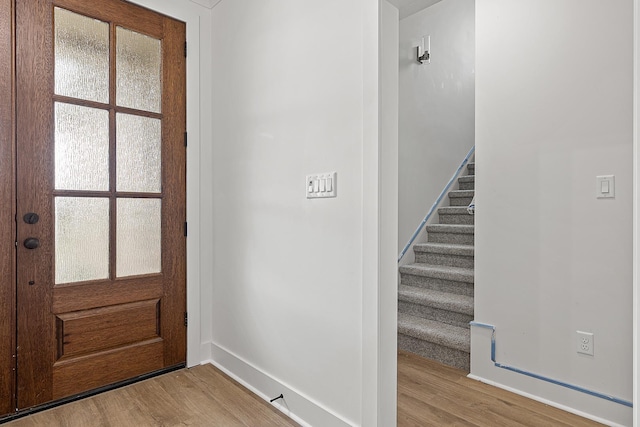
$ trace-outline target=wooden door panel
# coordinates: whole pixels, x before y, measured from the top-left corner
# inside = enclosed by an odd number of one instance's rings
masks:
[[[142,7],[121,1],[101,1],[99,5],[94,2],[83,0],[54,0],[53,4],[66,9],[107,22],[114,22],[118,25],[132,29],[146,34],[155,38],[162,38],[164,34],[165,17]]]
[[[53,147],[50,142],[53,135],[53,124],[51,92],[53,87],[52,69],[52,40],[51,3],[47,0],[16,0],[16,152],[17,214],[18,218],[29,212],[37,213],[41,220],[36,224],[17,223],[17,258],[19,265],[16,282],[17,304],[17,335],[18,357],[17,406],[23,408],[29,407],[52,400],[52,366],[55,355],[55,324],[51,317],[53,237],[53,200],[49,193],[53,187]],[[25,248],[22,242],[29,237],[36,237],[42,242],[38,249],[32,250]]]
[[[17,375],[17,407],[23,409],[184,363],[186,359],[186,327],[184,320],[186,305],[186,244],[184,232],[186,213],[186,155],[184,140],[186,121],[185,24],[120,0],[89,2],[85,0],[16,0],[16,128],[17,217],[33,211],[41,218],[36,224],[17,223]],[[54,94],[54,7],[59,7],[109,23],[109,103],[93,102]],[[55,189],[55,127],[54,106],[58,102],[109,112],[109,190],[85,190]],[[56,199],[65,197],[109,199],[108,279],[55,284]],[[160,113],[134,110],[116,105],[115,71],[116,30],[118,26],[158,39],[162,42],[162,107]],[[160,193],[118,192],[116,188],[117,116],[122,113],[161,120],[161,172],[162,188]],[[162,207],[159,226],[161,245],[161,273],[116,278],[118,201],[125,199],[159,199]],[[28,249],[21,243],[28,238],[38,238],[40,243],[37,248]],[[76,257],[67,266],[82,262]]]
[[[162,339],[158,338],[98,353],[57,362],[53,367],[53,382],[52,399],[59,399],[138,376],[147,373],[159,370],[165,367],[163,359],[163,344]]]
[[[55,287],[53,291],[53,301],[52,312],[57,314],[119,304],[135,301],[139,301],[162,298],[164,294],[162,278],[154,277],[131,279],[121,279],[114,281],[110,281],[59,286]]]
[[[0,0],[0,55],[3,59],[0,63],[0,128],[0,316],[1,320],[0,325],[0,391],[0,415],[15,411],[14,391],[15,379],[15,250],[14,242],[15,236],[15,212],[14,181],[15,175],[13,157],[13,72],[12,25],[13,9],[11,0]]]
[[[152,300],[105,307],[96,309],[77,311],[57,316],[58,360],[62,360],[139,342],[151,339],[160,338],[160,300]]]
[[[175,98],[164,96],[162,102],[163,115],[174,125],[163,127],[163,138],[170,140],[184,140],[185,134],[181,131],[186,129],[186,116],[184,107],[174,101],[186,98],[185,35],[185,24],[177,21],[165,19],[164,25],[165,37],[173,39],[179,39],[183,42],[165,45],[163,52],[163,80],[175,95]],[[167,340],[165,347],[165,362],[170,366],[186,360],[186,336],[183,320],[184,313],[181,318],[176,318],[187,310],[180,309],[186,307],[186,286],[166,286],[162,307],[163,313],[162,334]],[[180,223],[186,219],[186,202],[164,205],[162,230],[178,230],[182,227],[183,233],[163,233],[163,246],[171,249],[163,252],[163,265],[172,267],[164,270],[165,280],[169,283],[178,283],[186,278],[186,262],[184,262],[186,251],[186,241],[184,237],[184,224]],[[162,157],[176,160],[167,164],[163,169],[164,181],[163,191],[169,194],[186,194],[186,150],[178,144],[164,144]]]

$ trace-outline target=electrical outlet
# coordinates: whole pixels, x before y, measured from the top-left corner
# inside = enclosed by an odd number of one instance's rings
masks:
[[[593,333],[578,331],[576,331],[576,335],[577,339],[576,341],[577,347],[577,353],[589,355],[594,356],[594,337]]]

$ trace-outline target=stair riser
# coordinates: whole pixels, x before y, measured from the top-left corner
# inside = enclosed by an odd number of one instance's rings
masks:
[[[422,288],[445,292],[461,295],[472,296],[474,295],[474,285],[470,283],[446,280],[421,276],[406,274],[401,274],[401,284],[409,286],[421,287]]]
[[[415,255],[417,263],[421,263],[433,265],[437,265],[466,268],[474,268],[474,257],[467,256],[420,252],[416,252]]]
[[[472,197],[449,197],[450,201],[450,206],[467,206],[471,203],[472,199]]]
[[[459,182],[459,190],[475,190],[475,185],[473,181],[471,182]]]
[[[467,167],[467,169],[469,173],[469,175],[475,175],[475,164],[468,164]]]
[[[468,225],[474,225],[474,216],[467,213],[463,214],[439,214],[439,224],[447,224]]]
[[[428,242],[433,243],[463,244],[468,245],[474,245],[474,234],[443,233],[428,232]]]
[[[453,349],[402,334],[398,334],[398,348],[402,350],[408,351],[426,358],[432,359],[449,366],[469,372],[470,370],[470,360],[469,353]]]
[[[398,301],[398,309],[400,313],[404,313],[418,317],[421,317],[426,319],[448,324],[455,326],[469,329],[469,322],[473,321],[473,316],[462,313],[454,312],[434,307],[426,306],[406,301]]]

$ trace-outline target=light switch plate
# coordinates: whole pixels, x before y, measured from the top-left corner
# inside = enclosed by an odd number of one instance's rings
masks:
[[[307,175],[305,184],[306,190],[306,196],[308,199],[323,198],[332,198],[337,196],[337,172],[329,172],[331,173],[326,173]]]
[[[615,198],[615,175],[604,175],[602,176],[597,176],[597,181],[596,194],[598,199],[605,198]]]

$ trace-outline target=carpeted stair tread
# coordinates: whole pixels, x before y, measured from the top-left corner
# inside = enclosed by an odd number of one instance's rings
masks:
[[[468,211],[468,206],[445,206],[447,207],[442,207],[438,208],[438,213],[440,214],[453,215],[467,215],[472,216]]]
[[[474,283],[474,270],[470,268],[466,268],[443,266],[437,266],[426,264],[415,263],[409,265],[401,266],[399,270],[401,274],[405,274],[439,279],[469,283]]]
[[[474,195],[474,190],[453,190],[449,192],[449,197],[452,198],[472,198]]]
[[[417,243],[412,247],[415,255],[414,264],[399,266],[400,282],[398,289],[398,347],[468,372],[470,367],[470,330],[469,323],[474,317],[474,216],[469,214],[467,209],[475,194],[475,162],[467,163],[467,175],[458,176],[457,189],[448,192],[448,206],[438,207],[438,223],[427,225],[425,229],[427,233],[427,243]]]
[[[403,285],[399,285],[398,301],[403,301],[425,306],[432,307],[452,312],[465,314],[473,316],[474,310],[474,298],[472,297],[433,290]]]
[[[441,233],[464,234],[474,234],[474,225],[447,224],[431,224],[426,226],[426,231],[429,233]]]
[[[468,203],[463,203],[459,206],[454,206],[444,207],[438,208],[438,223],[441,224],[469,225],[474,225],[474,215],[469,214],[468,209]],[[464,200],[462,199],[455,199],[458,200]]]
[[[473,191],[475,190],[475,175],[467,175],[463,176],[458,177],[458,183],[459,187],[458,190],[462,190]]]
[[[398,313],[398,334],[404,334],[419,339],[468,353],[470,352],[470,330],[463,328],[434,321],[402,313]]]
[[[414,245],[414,252],[419,253],[433,253],[449,255],[474,256],[474,245],[445,244],[447,243],[422,243]]]

